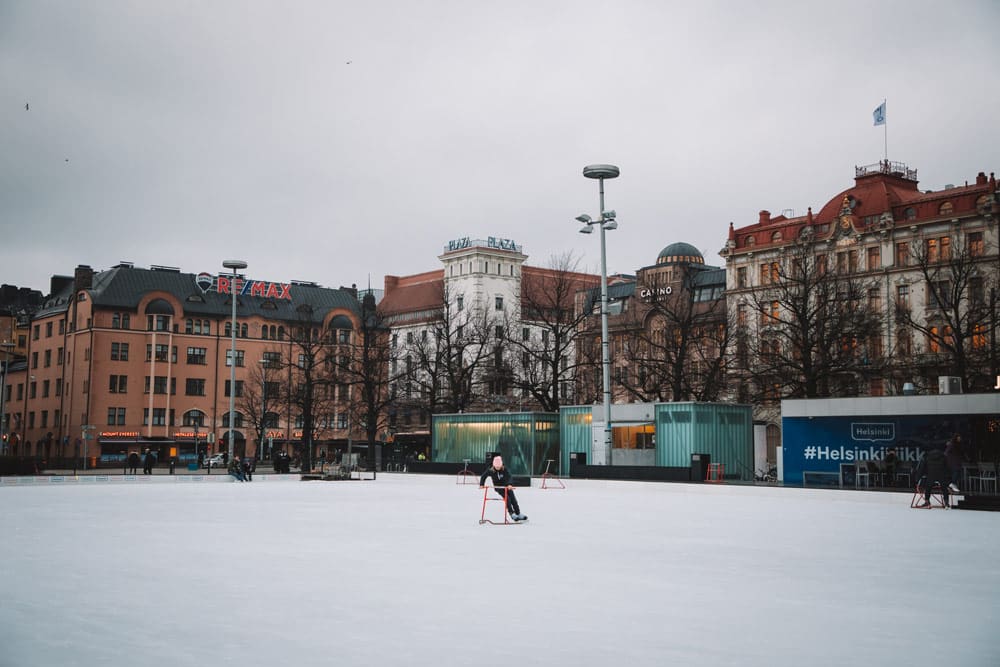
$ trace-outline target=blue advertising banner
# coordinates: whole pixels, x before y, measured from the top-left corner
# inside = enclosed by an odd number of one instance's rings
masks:
[[[782,417],[783,481],[787,484],[803,484],[805,473],[814,473],[810,478],[811,482],[824,479],[839,483],[844,464],[852,470],[857,461],[881,461],[890,447],[896,448],[900,466],[905,467],[915,466],[927,445],[932,443],[942,446],[956,431],[967,439],[970,431],[970,418],[965,415],[920,415],[892,416],[881,415],[872,417],[850,416],[828,417]]]

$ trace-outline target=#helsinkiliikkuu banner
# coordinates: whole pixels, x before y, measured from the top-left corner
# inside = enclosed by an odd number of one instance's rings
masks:
[[[842,464],[854,465],[858,461],[881,461],[890,447],[896,447],[900,466],[914,466],[928,444],[943,445],[956,431],[967,437],[971,430],[968,417],[964,415],[920,415],[894,416],[880,415],[876,416],[813,417],[790,417],[782,419],[782,441],[783,481],[788,484],[802,484],[804,472],[840,473]]]

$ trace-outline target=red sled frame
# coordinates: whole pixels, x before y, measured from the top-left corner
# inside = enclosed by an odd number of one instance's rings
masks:
[[[482,488],[484,492],[481,517],[479,521],[480,525],[487,523],[494,525],[516,525],[520,522],[510,521],[507,511],[507,494],[509,489],[514,487],[505,487],[502,498],[489,496],[490,490],[496,487],[484,486]],[[494,521],[485,517],[486,508],[488,502],[503,502],[503,512],[504,520],[501,522]]]
[[[558,488],[565,489],[566,487],[562,480],[556,475],[550,472],[550,467],[554,459],[548,459],[547,462],[546,468],[542,476],[542,482],[541,487],[542,489],[553,488]],[[549,485],[550,481],[553,485]],[[554,485],[558,483],[558,487]]]

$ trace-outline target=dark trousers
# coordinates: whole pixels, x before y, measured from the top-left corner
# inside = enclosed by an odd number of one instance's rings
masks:
[[[930,502],[931,490],[936,482],[941,487],[943,503],[947,506],[949,503],[949,492],[948,485],[950,480],[930,482],[927,477],[922,477],[918,483],[918,484],[924,491],[924,497],[926,502]]]
[[[502,497],[506,494],[507,510],[509,514],[520,514],[519,506],[513,489],[495,488],[494,489],[496,493]]]

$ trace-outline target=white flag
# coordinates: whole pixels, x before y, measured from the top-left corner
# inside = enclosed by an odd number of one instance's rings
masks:
[[[886,121],[886,102],[884,102],[876,108],[873,113],[874,126],[884,125]]]

